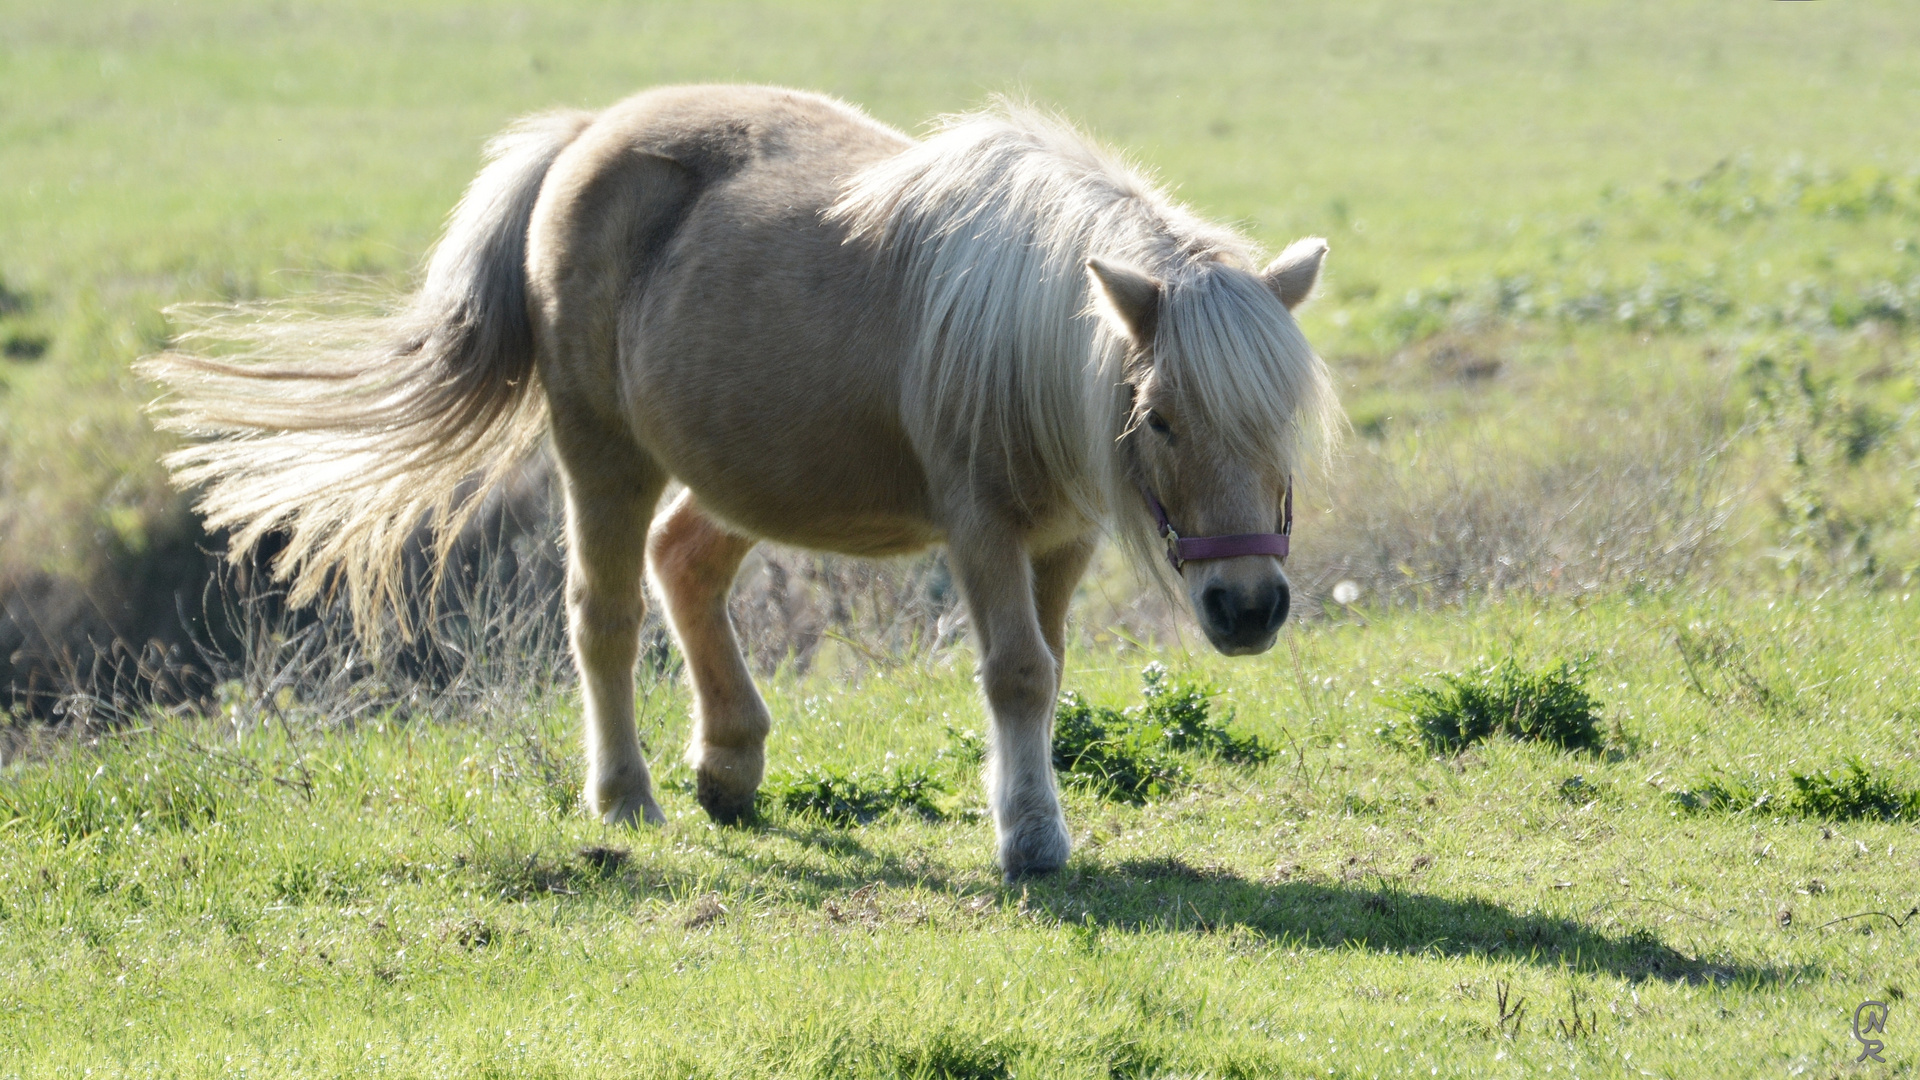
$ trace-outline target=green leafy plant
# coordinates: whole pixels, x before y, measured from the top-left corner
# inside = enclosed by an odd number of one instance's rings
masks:
[[[1538,669],[1524,668],[1510,655],[1464,674],[1438,673],[1430,677],[1439,685],[1414,684],[1399,692],[1384,695],[1381,702],[1408,715],[1415,724],[1418,737],[1429,751],[1457,752],[1497,734],[1546,743],[1565,749],[1596,749],[1601,744],[1600,705],[1584,688],[1591,661],[1585,657]]]
[[[1877,772],[1858,758],[1849,758],[1841,768],[1789,775],[1790,790],[1777,793],[1764,789],[1759,782],[1733,779],[1715,769],[1687,789],[1672,793],[1670,797],[1681,809],[1697,813],[1728,813],[1763,812],[1784,816],[1840,821],[1861,820],[1920,821],[1920,788],[1908,787],[1883,772]]]
[[[931,776],[925,768],[905,768],[876,771],[844,770],[815,765],[797,775],[772,779],[762,790],[762,797],[794,814],[816,817],[837,824],[867,824],[895,810],[914,813],[932,821],[945,816],[934,797],[947,791],[945,785]]]
[[[1056,714],[1052,754],[1053,764],[1063,780],[1098,791],[1107,798],[1138,803],[1167,792],[1185,777],[1185,770],[1166,748],[1164,733],[1158,726],[1142,726],[1125,713],[1087,702],[1075,692],[1063,694]]]
[[[1170,679],[1166,668],[1156,662],[1148,665],[1142,672],[1144,703],[1142,707],[1143,720],[1161,727],[1167,745],[1177,751],[1197,752],[1234,763],[1259,764],[1271,759],[1275,750],[1255,736],[1236,736],[1227,729],[1234,716],[1229,710],[1224,718],[1216,719],[1211,716],[1211,704],[1218,691],[1208,685]]]
[[[1717,772],[1704,777],[1690,788],[1669,795],[1683,809],[1693,812],[1740,812],[1765,806],[1772,801],[1772,796],[1751,781],[1732,777]]]
[[[1845,776],[1837,770],[1792,775],[1791,780],[1794,790],[1790,798],[1791,806],[1803,816],[1845,820],[1920,820],[1920,789],[1902,787],[1886,775],[1876,775],[1858,758],[1847,760]]]
[[[1076,693],[1063,694],[1056,714],[1053,747],[1053,764],[1067,782],[1089,787],[1110,798],[1138,803],[1165,793],[1187,778],[1181,755],[1210,757],[1240,764],[1259,764],[1272,758],[1274,750],[1255,736],[1234,735],[1228,728],[1234,714],[1215,718],[1211,707],[1217,692],[1211,685],[1171,677],[1165,667],[1155,661],[1142,669],[1142,704],[1124,710],[1090,703]]]

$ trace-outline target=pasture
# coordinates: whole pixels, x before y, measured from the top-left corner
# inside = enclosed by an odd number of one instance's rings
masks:
[[[1248,762],[1115,733],[1111,768],[1146,763],[1144,787],[1067,786],[1075,854],[1058,876],[1002,887],[973,757],[985,719],[964,639],[877,645],[842,626],[797,655],[756,654],[774,719],[768,793],[750,825],[711,827],[681,765],[689,699],[664,652],[642,667],[642,731],[663,786],[663,829],[608,831],[579,811],[579,703],[550,648],[529,645],[484,692],[433,700],[387,689],[372,708],[323,679],[288,687],[246,671],[206,714],[118,707],[115,724],[11,720],[0,782],[0,1076],[568,1076],[607,1070],[658,1076],[1910,1076],[1920,1044],[1909,991],[1920,978],[1920,712],[1920,147],[1920,26],[1900,4],[1640,5],[1122,5],[1057,4],[285,5],[182,4],[0,4],[0,608],[0,658],[58,618],[140,639],[176,616],[168,583],[202,540],[162,475],[129,362],[171,340],[166,303],[297,294],[344,275],[398,290],[477,164],[479,143],[515,115],[677,81],[765,80],[838,94],[901,127],[1011,91],[1058,109],[1273,250],[1303,233],[1330,238],[1329,274],[1301,323],[1335,371],[1354,431],[1331,473],[1303,485],[1292,572],[1305,616],[1262,658],[1221,660],[1109,563],[1082,587],[1064,685],[1090,706],[1140,711],[1143,667],[1218,689],[1210,713],[1265,749]],[[1574,748],[1508,735],[1436,744],[1411,708],[1510,659],[1529,672],[1569,664],[1598,721]],[[1855,1006],[1889,1002],[1883,1064],[1856,1064]]]
[[[1276,751],[1258,766],[1187,758],[1185,780],[1138,805],[1070,785],[1066,805],[1079,849],[1059,876],[1003,888],[965,734],[981,723],[966,659],[875,674],[856,687],[828,679],[774,679],[774,786],[820,769],[870,778],[924,769],[930,808],[884,809],[864,825],[771,801],[758,825],[720,830],[698,810],[684,765],[663,771],[664,828],[611,833],[580,813],[576,707],[570,700],[507,702],[454,725],[377,720],[332,733],[250,714],[116,737],[14,770],[3,793],[1,1074],[23,1075],[743,1076],[1540,1076],[1852,1075],[1851,1013],[1862,1000],[1892,1001],[1887,1071],[1911,1061],[1905,1014],[1920,954],[1912,929],[1861,911],[1903,916],[1917,899],[1913,821],[1811,819],[1783,809],[1688,811],[1680,797],[1720,776],[1790,793],[1791,774],[1838,770],[1856,753],[1900,791],[1920,791],[1910,600],[1861,598],[1791,606],[1666,599],[1535,605],[1315,625],[1259,666],[1193,658],[1177,673],[1216,679],[1235,734],[1256,736]],[[1603,705],[1600,746],[1575,752],[1504,738],[1433,756],[1381,729],[1408,720],[1379,701],[1405,675],[1464,668],[1512,649],[1526,660],[1593,653],[1589,690]],[[1067,682],[1090,701],[1117,707],[1138,701],[1140,652],[1079,654]],[[642,730],[656,750],[685,739],[685,692],[649,683]],[[1727,648],[1690,668],[1676,641],[1705,637]]]

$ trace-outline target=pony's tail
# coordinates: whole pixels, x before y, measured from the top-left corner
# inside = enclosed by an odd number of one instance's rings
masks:
[[[137,369],[172,392],[154,406],[163,426],[201,439],[165,459],[177,485],[204,488],[197,504],[209,529],[231,529],[230,557],[239,560],[270,532],[286,538],[272,568],[298,605],[335,584],[342,588],[362,637],[377,643],[382,609],[390,609],[406,629],[402,568],[409,540],[424,521],[432,529],[434,574],[487,488],[530,449],[545,430],[544,400],[537,391],[532,328],[528,313],[526,254],[528,226],[544,177],[557,156],[593,118],[588,112],[559,112],[527,118],[488,144],[488,161],[454,210],[417,293],[396,313],[366,314],[366,305],[338,299],[175,308],[168,314],[186,326],[176,349],[143,361]]]

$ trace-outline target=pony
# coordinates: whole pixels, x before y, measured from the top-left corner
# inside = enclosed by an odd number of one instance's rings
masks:
[[[156,405],[162,425],[193,437],[166,464],[238,557],[271,532],[285,542],[273,568],[297,604],[338,588],[361,627],[402,603],[404,551],[424,520],[441,559],[481,494],[544,436],[564,478],[568,633],[584,696],[585,806],[607,824],[664,821],[636,732],[633,676],[649,580],[685,659],[696,703],[688,756],[702,808],[722,824],[752,813],[771,721],[731,628],[725,603],[740,562],[760,540],[860,556],[895,556],[943,543],[967,609],[991,726],[985,773],[1000,867],[1008,880],[1061,868],[1071,849],[1050,756],[1070,597],[1101,537],[1110,536],[1170,589],[1184,586],[1204,635],[1224,654],[1267,650],[1290,608],[1284,567],[1294,473],[1328,438],[1340,416],[1327,372],[1291,314],[1314,288],[1328,245],[1309,237],[1262,266],[1245,237],[1199,218],[1061,120],[1010,104],[945,119],[918,141],[835,99],[790,89],[691,85],[648,90],[600,112],[556,111],[521,120],[487,145],[487,162],[452,212],[415,294],[384,314],[361,316],[266,305],[219,310],[141,369],[169,391]]]

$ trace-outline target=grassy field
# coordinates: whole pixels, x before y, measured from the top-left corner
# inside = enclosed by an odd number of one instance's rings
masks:
[[[775,679],[774,787],[822,765],[869,775],[923,768],[936,789],[933,813],[884,812],[864,826],[771,803],[756,826],[717,830],[703,819],[682,766],[666,772],[667,827],[611,834],[577,813],[573,705],[534,701],[452,725],[382,720],[331,732],[246,716],[114,737],[12,771],[0,801],[0,1076],[240,1076],[1215,1076],[1726,1076],[1852,1076],[1851,1010],[1864,999],[1892,1001],[1885,1075],[1909,1075],[1915,1058],[1910,1009],[1920,942],[1888,921],[1920,900],[1920,839],[1909,821],[1804,819],[1787,804],[1688,811],[1684,796],[1718,777],[1791,791],[1790,775],[1837,771],[1852,757],[1897,791],[1920,791],[1920,679],[1909,662],[1915,600],[1889,596],[1773,605],[1699,599],[1532,605],[1315,625],[1260,665],[1164,654],[1180,676],[1215,680],[1232,729],[1277,751],[1254,767],[1186,757],[1184,781],[1139,805],[1071,787],[1067,806],[1079,849],[1062,875],[1020,887],[1000,886],[964,736],[979,718],[965,657],[845,680]],[[1506,653],[1528,665],[1591,654],[1587,688],[1602,706],[1599,746],[1576,751],[1502,738],[1438,756],[1409,747],[1406,717],[1381,700],[1430,669],[1466,671]],[[1138,700],[1140,652],[1078,656],[1068,684],[1089,701],[1119,707]],[[643,726],[662,759],[685,737],[685,697],[670,683],[652,686]]]
[[[1301,233],[1331,238],[1331,272],[1304,325],[1339,374],[1354,436],[1330,472],[1304,487],[1293,572],[1306,616],[1267,657],[1229,664],[1143,616],[1128,577],[1109,564],[1084,589],[1067,683],[1090,706],[1138,710],[1148,663],[1218,687],[1211,711],[1271,754],[1240,765],[1134,733],[1111,740],[1155,781],[1137,802],[1087,783],[1067,792],[1078,853],[1061,876],[1008,889],[998,882],[973,759],[984,721],[965,645],[900,652],[832,640],[806,667],[769,645],[773,786],[755,825],[711,828],[672,761],[688,726],[685,690],[649,673],[642,726],[667,785],[665,829],[610,833],[578,813],[577,706],[561,680],[515,677],[472,697],[386,696],[346,724],[339,682],[282,688],[256,669],[208,716],[123,712],[119,728],[6,726],[0,788],[0,1076],[1196,1076],[1913,1076],[1920,897],[1920,207],[1920,25],[1904,3],[1712,4],[990,4],[60,4],[0,3],[0,674],[24,626],[150,627],[175,620],[178,565],[199,541],[181,497],[165,488],[129,361],[171,339],[166,303],[295,294],[346,274],[401,289],[478,161],[478,145],[515,115],[555,105],[597,106],[661,81],[766,80],[839,93],[904,128],[1009,91],[1058,108],[1154,169],[1198,209],[1277,247]],[[1532,672],[1572,664],[1600,718],[1579,750],[1508,735],[1444,746],[1406,706],[1484,684],[1503,657]],[[1855,1065],[1854,1007],[1890,1001],[1884,1064]],[[565,666],[536,650],[508,667]]]

